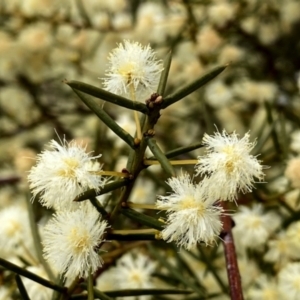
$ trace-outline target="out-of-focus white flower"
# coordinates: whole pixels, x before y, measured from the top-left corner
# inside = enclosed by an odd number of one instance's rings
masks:
[[[283,194],[285,191],[284,197],[284,202],[292,209],[296,211],[299,211],[300,209],[300,204],[299,200],[300,194],[300,189],[298,188],[291,190],[287,192],[286,192],[288,189],[288,179],[284,177],[286,180],[287,181],[285,190],[284,192],[283,190]]]
[[[280,7],[280,12],[279,10],[281,22],[282,23],[281,27],[285,32],[289,32],[291,29],[293,24],[300,20],[300,5],[299,1],[295,0],[291,0],[287,1],[284,1]]]
[[[232,231],[236,237],[238,242],[242,247],[253,248],[259,247],[265,243],[272,232],[274,232],[279,225],[280,224],[280,220],[279,216],[272,212],[265,212],[261,204],[256,204],[251,208],[244,206],[239,206],[239,211],[232,216],[236,224]]]
[[[3,286],[1,286],[0,289],[0,299],[3,300],[1,299],[6,300],[10,300],[12,299],[11,295],[12,297],[12,292],[13,292],[10,288]]]
[[[131,252],[122,256],[117,262],[115,267],[114,272],[115,281],[120,289],[150,289],[155,287],[151,276],[155,269],[157,265],[157,263],[153,261],[148,257],[141,253],[135,252]],[[141,296],[137,297],[131,297],[127,299],[133,299],[144,300],[152,298],[149,296]]]
[[[268,251],[265,253],[264,258],[265,261],[274,263],[275,265],[279,267],[284,265],[291,259],[299,258],[299,248],[297,248],[293,247],[293,239],[287,236],[286,232],[284,231],[276,235],[277,236],[273,239],[268,241]]]
[[[227,86],[221,81],[219,80],[220,81],[215,81],[208,86],[205,91],[205,96],[208,103],[215,108],[219,108],[225,106],[227,106],[230,102],[232,100],[233,96],[231,89]]]
[[[270,45],[274,43],[280,36],[280,28],[278,23],[276,22],[267,22],[269,23],[260,22],[258,28],[258,37],[260,41],[263,45]]]
[[[32,299],[41,300],[46,300],[51,299],[52,291],[52,290],[28,278],[22,276],[22,280],[29,297]],[[44,270],[41,266],[31,266],[26,269],[40,277],[48,280],[48,276]]]
[[[21,5],[21,9],[22,13],[26,16],[38,16],[49,17],[53,14],[57,15],[58,11],[58,10],[62,4],[65,4],[64,1],[52,0],[30,0],[26,1],[20,1]]]
[[[279,278],[278,283],[279,283],[280,299],[285,300],[296,300],[300,299],[300,263],[298,262],[293,262],[295,263],[290,263],[283,268],[279,273],[278,278]]]
[[[274,193],[282,193],[282,194],[286,192],[288,188],[288,184],[289,184],[288,180],[285,176],[282,176],[278,177],[274,180],[270,182],[268,182],[267,186],[270,191]],[[285,194],[285,201],[286,199],[287,198]],[[289,202],[288,200],[287,202]]]
[[[35,106],[30,94],[23,89],[16,86],[10,85],[5,87],[1,88],[0,95],[0,108],[2,112],[12,117],[19,124],[23,126],[28,126],[32,121],[37,121],[40,116],[40,114]],[[22,106],[22,114],[19,113],[20,106]],[[1,69],[0,72],[1,74]]]
[[[211,54],[216,52],[223,42],[222,38],[214,28],[210,26],[204,26],[201,30],[197,36],[197,49],[201,55],[211,55]]]
[[[251,15],[241,20],[241,27],[246,33],[251,34],[256,34],[254,33],[258,30],[257,29],[260,22],[258,17],[257,16],[253,16]]]
[[[244,193],[251,191],[256,178],[260,181],[265,177],[262,171],[263,167],[254,155],[250,155],[250,152],[256,144],[249,141],[250,133],[246,133],[242,139],[238,139],[238,135],[234,132],[229,135],[224,129],[222,133],[217,132],[212,136],[205,134],[203,139],[203,143],[207,148],[208,153],[204,156],[199,156],[196,166],[196,175],[207,175],[203,181],[203,185],[206,185],[206,191],[209,197],[216,200],[228,200],[232,201],[236,199],[238,190]]]
[[[254,282],[261,272],[258,267],[255,261],[256,260],[249,259],[245,253],[245,249],[241,249],[238,247],[236,247],[236,250],[240,252],[240,255],[236,258],[238,258],[238,265],[240,274],[243,274],[242,285],[243,289],[244,289],[248,288],[250,284]]]
[[[232,45],[228,44],[230,45],[225,45],[220,52],[219,58],[218,56],[219,63],[223,64],[228,63],[235,63],[240,61],[245,57],[245,53],[244,49],[235,45]]]
[[[16,254],[16,251],[21,247],[23,253],[24,251],[24,246],[29,247],[31,245],[27,243],[32,241],[30,238],[30,234],[29,219],[28,214],[25,208],[19,205],[14,205],[3,209],[0,212],[0,218],[1,222],[0,231],[0,246],[1,256],[11,255]]]
[[[53,42],[51,31],[49,24],[45,23],[36,23],[33,25],[31,25],[22,30],[19,36],[18,45],[23,48],[22,49],[36,53],[41,52],[48,51],[51,46]]]
[[[53,207],[57,209],[63,208],[70,209],[73,203],[72,200],[79,194],[90,188],[93,188],[99,190],[105,181],[102,176],[97,175],[96,172],[102,171],[99,163],[92,161],[102,155],[92,157],[90,154],[85,152],[86,148],[74,142],[69,143],[64,139],[61,145],[53,140],[49,144],[50,150],[46,150],[37,156],[37,165],[33,167],[29,173],[28,179],[30,183],[30,187],[35,198],[39,193],[40,196],[39,200],[41,204],[49,208]]]
[[[137,42],[131,42],[127,40],[124,40],[123,44],[119,44],[109,55],[109,67],[106,73],[107,78],[103,79],[103,83],[106,90],[119,95],[122,95],[133,100],[143,100],[140,98],[150,96],[156,90],[161,72],[163,69],[161,61],[157,60],[155,53],[149,46],[143,46]]]
[[[167,181],[168,185],[172,188],[173,192],[167,196],[159,196],[156,204],[159,209],[167,210],[167,224],[165,228],[161,233],[164,240],[170,242],[174,241],[179,245],[189,250],[199,242],[204,242],[206,245],[212,243],[219,234],[222,228],[222,223],[220,220],[220,216],[223,211],[221,207],[214,205],[215,199],[205,197],[205,190],[201,184],[195,185],[188,174],[184,174],[177,178],[172,178]]]
[[[73,278],[77,276],[83,277],[87,277],[90,269],[93,274],[101,265],[102,261],[95,248],[103,241],[103,235],[107,226],[107,221],[99,221],[99,213],[91,206],[85,206],[80,209],[71,212],[69,211],[62,211],[55,214],[45,227],[43,236],[44,254],[45,257],[48,261],[58,272],[68,278]]]
[[[290,146],[291,150],[296,151],[294,152],[300,153],[300,130],[295,130],[291,135],[291,144]],[[300,89],[300,78],[298,79],[299,83],[299,91]]]
[[[300,157],[296,157],[291,159],[290,159],[287,164],[286,170],[285,171],[285,175],[291,182],[292,186],[296,188],[300,188]]]
[[[233,85],[233,90],[232,90],[236,97],[238,97],[238,98],[249,102],[262,103],[265,101],[271,101],[275,98],[277,93],[278,93],[278,87],[274,83],[266,81],[263,81],[259,82],[248,79],[243,79],[239,81],[238,81],[234,84]]]
[[[130,201],[134,203],[143,204],[153,204],[155,200],[155,195],[153,195],[153,191],[157,190],[156,189],[154,183],[151,181],[146,181],[143,177],[142,179],[141,177],[137,179],[135,186],[130,197]]]
[[[291,254],[291,258],[296,259],[300,259],[300,221],[295,221],[297,222],[293,222],[288,228],[286,232],[287,237],[289,241],[289,250]]]
[[[249,290],[247,294],[247,299],[252,300],[274,300],[279,299],[279,295],[277,283],[273,280],[264,275],[262,275],[257,278],[255,286],[252,286]]]
[[[208,17],[212,24],[214,24],[219,27],[224,27],[228,22],[234,18],[235,13],[236,9],[236,5],[231,5],[233,4],[226,1],[223,2],[219,2],[208,6]]]
[[[97,278],[96,285],[97,289],[104,292],[107,291],[111,291],[116,289],[116,285],[117,283],[114,276],[114,268],[110,268],[104,272]]]

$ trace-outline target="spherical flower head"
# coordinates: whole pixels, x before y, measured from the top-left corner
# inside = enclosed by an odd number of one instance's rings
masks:
[[[233,232],[236,237],[237,242],[243,247],[251,248],[255,248],[260,246],[264,244],[267,240],[271,233],[275,231],[278,227],[280,223],[280,219],[279,216],[272,212],[265,212],[261,204],[256,204],[251,208],[244,206],[239,206],[239,212],[235,213],[233,216],[236,225],[233,229]]]
[[[291,263],[287,264],[282,270],[281,269],[278,276],[279,286],[280,295],[282,300],[296,300],[300,299],[300,263],[298,262],[293,262],[295,263]]]
[[[101,265],[102,261],[96,250],[97,246],[102,242],[104,233],[108,222],[99,220],[99,214],[93,207],[87,206],[74,211],[61,211],[55,214],[45,227],[43,236],[44,254],[46,259],[60,274],[64,274],[64,276],[71,279],[77,276],[86,278],[88,276],[90,269],[93,274]]]
[[[250,152],[256,144],[249,141],[250,136],[247,132],[241,140],[236,133],[228,134],[224,129],[222,133],[217,132],[212,136],[205,134],[203,140],[204,145],[207,147],[207,155],[198,157],[198,162],[195,167],[196,169],[196,175],[206,175],[205,183],[207,192],[209,196],[217,200],[228,200],[233,201],[236,199],[238,190],[244,193],[251,191],[256,178],[260,181],[264,179],[263,167],[254,155],[250,155]]]
[[[131,252],[122,256],[117,262],[114,272],[115,282],[119,282],[119,289],[147,289],[154,288],[153,280],[152,280],[151,276],[157,266],[156,262],[152,261],[149,257],[141,253],[137,252]],[[144,298],[138,298],[141,299],[149,299],[149,297]]]
[[[220,220],[220,216],[223,211],[221,207],[214,205],[215,201],[213,199],[205,197],[205,191],[201,184],[193,184],[192,180],[188,174],[183,174],[179,177],[170,178],[167,182],[172,189],[174,191],[167,196],[159,196],[156,205],[159,209],[167,210],[167,224],[165,228],[162,232],[162,238],[170,242],[174,241],[180,246],[189,250],[199,242],[203,242],[207,245],[212,243],[219,234],[222,228],[222,223]]]
[[[106,73],[107,78],[103,79],[104,88],[108,91],[116,94],[124,96],[132,100],[136,99],[140,100],[144,97],[150,96],[154,91],[155,93],[159,80],[160,74],[163,69],[161,61],[157,59],[155,53],[150,46],[143,46],[137,42],[131,42],[127,40],[123,40],[125,41],[112,51],[109,55],[109,67]]]
[[[50,150],[46,150],[39,154],[37,160],[37,164],[30,170],[28,178],[33,195],[35,197],[40,194],[39,200],[41,204],[49,208],[53,207],[56,209],[71,209],[75,197],[88,189],[94,189],[98,191],[103,185],[105,181],[102,177],[95,173],[101,171],[100,163],[93,161],[102,155],[92,157],[90,153],[86,153],[86,148],[81,145],[74,142],[67,143],[64,138],[61,145],[53,139],[49,144]]]

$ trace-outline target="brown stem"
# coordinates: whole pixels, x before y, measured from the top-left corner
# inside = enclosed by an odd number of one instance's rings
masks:
[[[13,176],[8,177],[0,178],[0,186],[2,185],[9,184],[13,184],[19,182],[21,179],[21,177],[12,175]]]
[[[241,278],[238,267],[237,258],[234,241],[232,232],[233,222],[232,218],[226,214],[221,215],[221,220],[223,223],[223,230],[221,234],[221,238],[223,243],[226,262],[226,266],[228,279],[229,282],[230,294],[232,300],[244,300],[243,295],[241,283]],[[222,201],[220,205],[226,210],[226,202]]]

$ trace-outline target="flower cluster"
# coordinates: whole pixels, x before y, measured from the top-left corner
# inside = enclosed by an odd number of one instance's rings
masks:
[[[250,142],[248,132],[242,139],[238,139],[237,133],[228,134],[224,129],[223,133],[216,132],[214,136],[205,135],[203,141],[207,148],[207,155],[197,157],[199,162],[195,165],[196,175],[202,175],[202,179],[200,183],[194,184],[189,175],[184,174],[176,178],[172,178],[167,181],[173,192],[166,196],[159,196],[156,204],[158,209],[166,210],[167,220],[166,228],[162,232],[162,238],[170,242],[174,241],[180,246],[190,249],[199,242],[203,242],[210,245],[220,233],[222,228],[222,223],[219,216],[225,212],[218,202],[227,200],[231,201],[236,200],[238,191],[245,193],[251,191],[256,177],[260,182],[264,176],[262,171],[263,167],[257,159],[253,156],[249,154],[255,144]]]
[[[74,204],[73,200],[78,195],[90,188],[99,191],[105,182],[103,178],[99,173],[101,170],[101,166],[95,159],[101,156],[93,156],[85,152],[86,148],[81,145],[74,142],[69,143],[64,139],[61,144],[53,140],[49,144],[50,149],[44,151],[38,155],[37,164],[30,170],[28,178],[34,197],[38,197],[41,204],[49,208],[53,208],[57,211],[51,220],[46,225],[43,232],[44,255],[54,269],[68,278],[73,278],[76,276],[87,277],[89,272],[95,272],[102,263],[102,261],[96,250],[98,245],[102,242],[104,233],[107,226],[107,222],[99,219],[99,213],[92,207],[90,203],[78,204]]]

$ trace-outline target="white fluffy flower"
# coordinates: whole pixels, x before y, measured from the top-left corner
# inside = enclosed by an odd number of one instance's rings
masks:
[[[199,242],[204,242],[206,245],[212,243],[219,234],[222,228],[222,223],[219,217],[223,211],[221,207],[214,205],[215,201],[213,199],[205,197],[205,191],[201,184],[195,185],[188,174],[184,174],[179,177],[169,179],[167,183],[172,188],[173,192],[167,196],[159,196],[156,204],[159,209],[167,210],[167,223],[166,227],[162,232],[163,239],[169,242],[175,241],[179,245],[189,250]]]
[[[68,278],[73,278],[77,275],[81,277],[87,277],[90,269],[93,274],[101,265],[102,261],[96,250],[97,246],[103,241],[103,235],[107,226],[107,221],[99,221],[99,214],[92,206],[86,206],[81,209],[73,211],[62,211],[55,214],[45,227],[43,236],[44,254],[49,263],[61,274]]]
[[[239,206],[239,212],[235,213],[233,216],[236,225],[233,229],[233,232],[241,246],[251,248],[255,248],[260,246],[265,243],[272,232],[275,231],[280,223],[280,219],[279,216],[272,212],[265,212],[261,204],[256,204],[251,208],[244,206]]]
[[[161,71],[163,70],[161,61],[157,60],[154,52],[149,45],[147,46],[143,46],[137,42],[131,42],[127,40],[124,40],[123,44],[119,44],[109,55],[109,68],[105,75],[108,77],[103,80],[105,89],[113,93],[124,96],[133,100],[143,100],[140,98],[149,96],[156,91]]]
[[[195,167],[196,169],[196,175],[207,175],[203,183],[206,187],[209,198],[212,198],[216,200],[235,200],[237,196],[237,192],[240,191],[244,193],[251,191],[256,178],[260,181],[265,177],[262,171],[263,167],[254,155],[250,155],[250,152],[256,144],[249,141],[250,136],[247,132],[242,139],[238,139],[238,135],[234,132],[228,135],[224,129],[222,133],[217,132],[212,136],[205,134],[202,142],[206,145],[208,153],[204,156],[199,156],[198,159],[199,160]]]
[[[299,261],[294,263],[290,263],[279,272],[279,289],[281,298],[279,299],[286,300],[296,300],[300,299],[300,265]]]
[[[61,208],[70,209],[72,205],[72,200],[79,194],[90,188],[93,188],[99,190],[104,183],[103,177],[94,174],[102,169],[99,163],[92,160],[102,156],[100,155],[92,157],[90,154],[85,152],[86,148],[74,142],[67,143],[65,139],[64,139],[61,145],[54,140],[49,143],[50,150],[46,150],[39,154],[37,160],[37,165],[32,168],[29,174],[28,179],[30,183],[30,187],[35,198],[39,194],[39,199],[41,204],[49,208],[53,207],[57,209]]]
[[[115,281],[120,289],[150,289],[155,287],[151,276],[155,269],[157,264],[144,254],[136,252],[132,253],[132,252],[124,255],[118,260],[116,266],[114,270],[114,275]],[[149,299],[149,296],[141,296],[137,298],[133,297],[129,299],[138,299],[140,300],[145,299]]]

